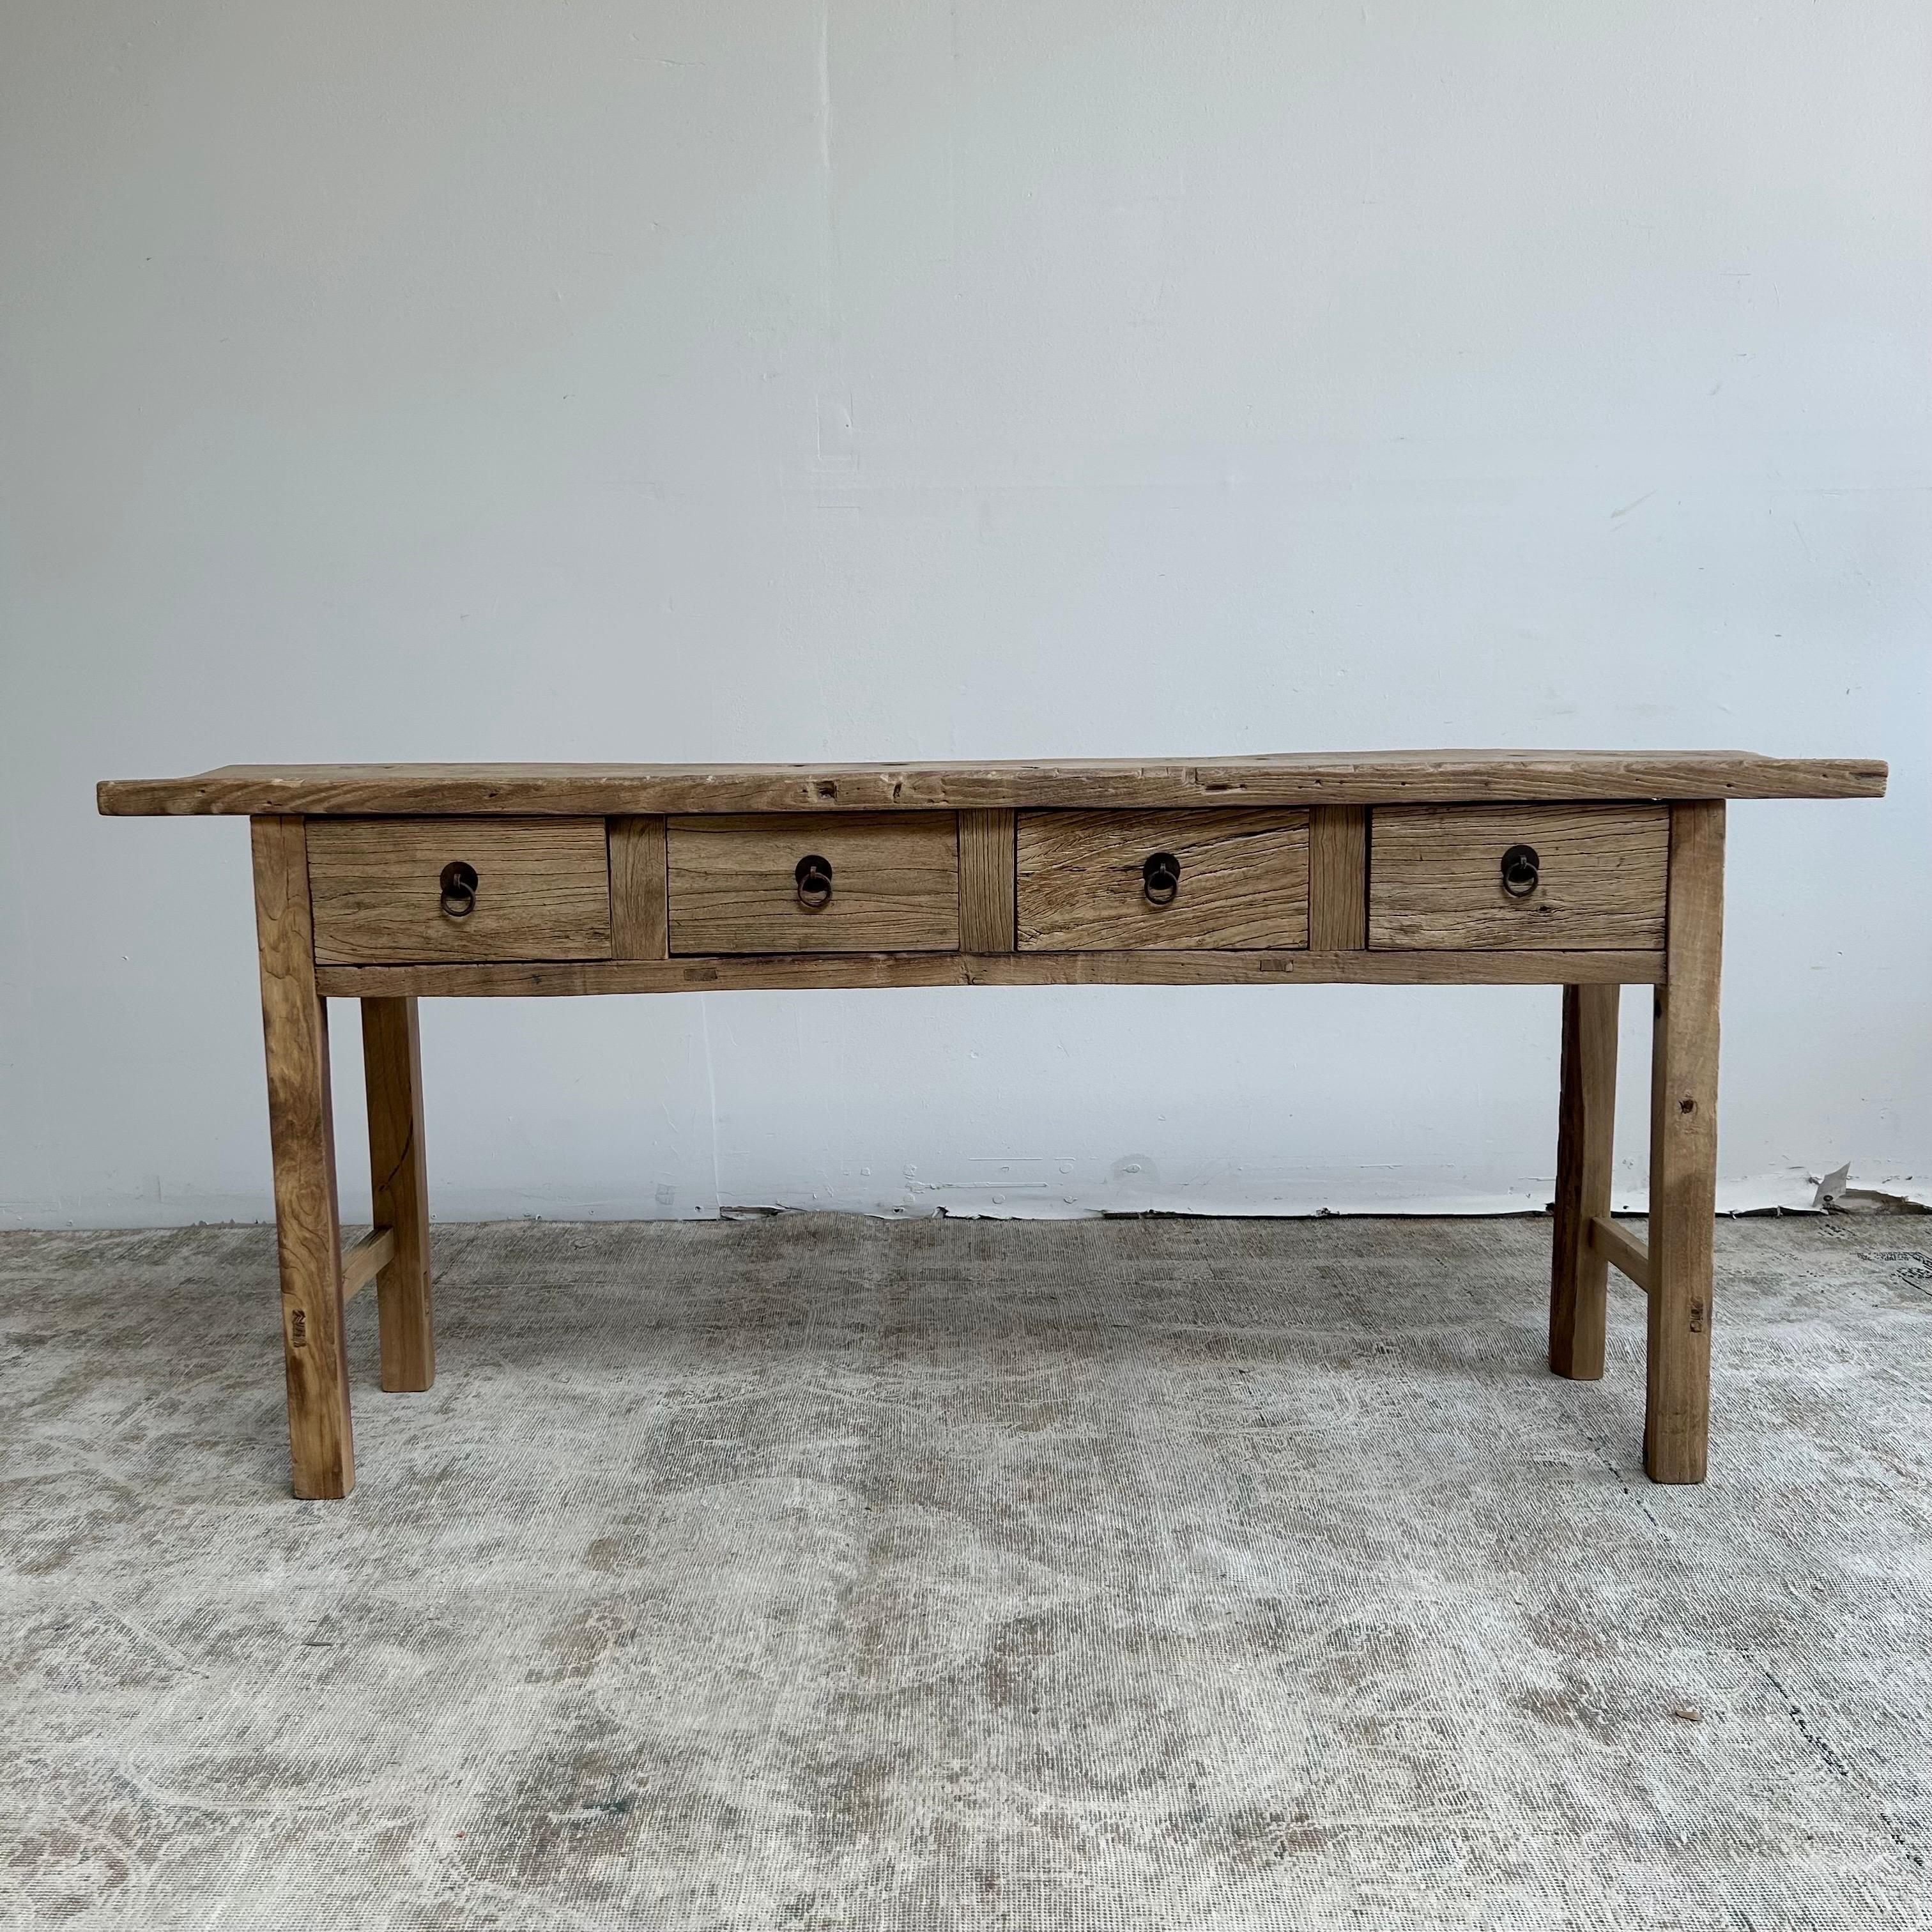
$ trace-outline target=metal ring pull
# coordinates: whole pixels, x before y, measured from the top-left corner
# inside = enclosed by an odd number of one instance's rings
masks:
[[[1178,894],[1181,868],[1179,858],[1170,852],[1161,851],[1150,855],[1144,862],[1142,869],[1144,895],[1150,904],[1160,908],[1172,903]]]
[[[1526,898],[1535,892],[1540,884],[1540,859],[1535,848],[1520,844],[1508,849],[1501,861],[1502,885],[1506,894],[1518,898]]]
[[[833,891],[832,868],[830,861],[820,855],[809,854],[799,860],[794,874],[798,900],[801,906],[810,912],[820,910],[829,902]]]
[[[453,861],[444,868],[440,876],[440,906],[444,914],[454,920],[469,916],[475,909],[479,878],[475,868],[466,862]]]

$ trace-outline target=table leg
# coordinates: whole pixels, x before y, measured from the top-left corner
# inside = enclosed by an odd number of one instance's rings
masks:
[[[435,1372],[428,1207],[417,1004],[414,998],[364,998],[361,1002],[374,1224],[392,1230],[394,1257],[377,1278],[382,1387],[389,1391],[422,1391],[431,1387]]]
[[[1648,1257],[1650,1271],[1644,1461],[1647,1473],[1658,1484],[1701,1483],[1706,1469],[1716,1175],[1719,1000],[1725,807],[1720,801],[1676,805],[1672,810],[1665,982],[1656,989],[1653,1044]]]
[[[277,1224],[293,1492],[306,1498],[341,1498],[354,1487],[355,1474],[348,1385],[326,1004],[316,990],[304,820],[298,817],[264,817],[252,820],[251,832]]]
[[[1563,988],[1562,1064],[1549,1348],[1552,1371],[1573,1379],[1598,1379],[1604,1372],[1608,1263],[1589,1244],[1591,1218],[1610,1214],[1620,987],[1616,984],[1567,986]]]

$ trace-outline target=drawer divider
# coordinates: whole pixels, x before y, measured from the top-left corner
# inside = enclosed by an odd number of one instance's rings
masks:
[[[1366,948],[1367,938],[1368,818],[1363,806],[1315,806],[1310,812],[1310,948],[1318,951],[1355,951]]]
[[[1010,954],[1016,950],[1016,814],[1012,809],[965,810],[958,814],[962,950],[974,955]]]
[[[620,959],[662,960],[668,957],[666,826],[662,814],[612,817],[608,824],[613,956]]]

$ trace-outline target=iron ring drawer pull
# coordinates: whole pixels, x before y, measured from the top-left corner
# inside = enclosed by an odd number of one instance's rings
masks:
[[[809,854],[799,860],[794,874],[798,900],[801,906],[810,912],[820,910],[831,900],[833,888],[832,868],[830,861],[818,854]]]
[[[1144,895],[1150,904],[1160,908],[1172,903],[1178,894],[1181,868],[1179,859],[1172,853],[1163,851],[1154,854],[1144,861],[1142,870]]]
[[[444,914],[453,919],[466,918],[474,911],[479,878],[475,868],[465,862],[454,860],[444,868],[440,876],[440,908]]]
[[[1501,863],[1502,885],[1505,893],[1516,898],[1526,898],[1535,892],[1540,884],[1540,859],[1535,849],[1524,844],[1510,847],[1503,855]]]

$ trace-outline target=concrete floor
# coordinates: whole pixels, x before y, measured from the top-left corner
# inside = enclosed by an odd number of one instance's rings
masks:
[[[9,1927],[802,1931],[1011,1928],[1821,1928],[1932,1926],[1932,1241],[1922,1220],[1753,1221],[1721,1226],[1714,1479],[1703,1490],[1655,1490],[1640,1477],[1640,1298],[1614,1288],[1611,1373],[1600,1385],[1558,1382],[1542,1360],[1546,1223],[1533,1221],[919,1222],[801,1216],[745,1223],[452,1227],[438,1230],[440,1378],[428,1395],[378,1390],[370,1297],[351,1310],[361,1487],[344,1504],[288,1498],[270,1234],[261,1229],[0,1236],[5,1564],[0,1596],[0,1922]]]

